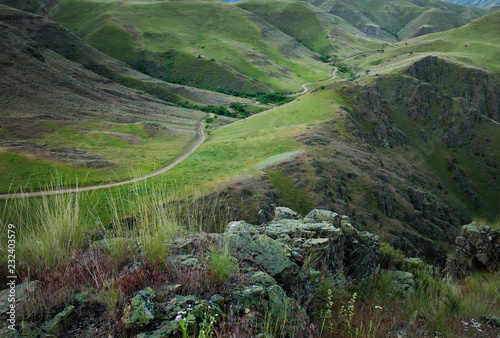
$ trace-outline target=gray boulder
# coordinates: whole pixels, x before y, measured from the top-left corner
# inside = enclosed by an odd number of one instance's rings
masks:
[[[455,257],[447,259],[446,270],[447,274],[453,278],[459,279],[474,271],[498,271],[500,268],[500,230],[496,230],[478,222],[474,222],[463,226],[461,236],[457,237],[455,242],[456,246]]]

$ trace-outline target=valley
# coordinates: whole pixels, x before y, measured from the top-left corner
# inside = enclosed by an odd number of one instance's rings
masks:
[[[255,0],[233,1],[206,0],[124,1],[69,0],[51,1],[0,1],[0,225],[20,224],[20,276],[64,269],[78,255],[104,255],[97,261],[120,267],[107,283],[119,283],[127,303],[135,293],[126,291],[120,270],[139,260],[144,279],[166,284],[156,273],[165,274],[178,288],[154,300],[193,295],[207,301],[219,290],[230,299],[241,299],[227,290],[249,283],[252,268],[272,275],[288,296],[300,303],[313,326],[297,324],[315,337],[349,332],[344,324],[326,329],[318,326],[328,302],[327,284],[346,305],[350,297],[381,287],[388,268],[413,274],[415,291],[420,288],[437,299],[455,299],[456,305],[446,305],[448,325],[414,307],[408,316],[401,308],[416,300],[406,303],[390,297],[399,325],[457,335],[461,328],[456,324],[497,310],[500,303],[493,295],[485,311],[468,312],[454,289],[438,284],[461,235],[477,226],[476,234],[498,231],[500,184],[500,12],[496,6],[467,7],[439,0],[360,1],[356,0]],[[285,255],[301,268],[289,286],[287,278],[262,269],[255,251],[248,261],[236,248],[241,241],[264,250],[292,250]],[[128,310],[118,295],[113,316],[102,320],[108,334],[127,336],[166,328],[157,319],[141,328],[113,328],[114,323],[124,325]],[[182,275],[197,277],[220,254],[245,268],[229,277],[190,284]],[[315,251],[305,243],[323,243],[325,235],[335,248],[313,281]],[[316,213],[320,213],[344,235],[326,234]],[[56,307],[49,308],[41,318],[29,313],[28,321],[40,324],[53,315]],[[396,333],[396,327],[386,318],[376,336]],[[367,271],[358,271],[354,260],[365,254],[371,260]],[[248,313],[260,319],[260,305],[253,304]],[[285,326],[269,335],[286,336],[289,329]],[[92,281],[111,293],[115,285]],[[364,294],[362,302],[374,308],[374,299]],[[271,286],[261,292],[271,304]],[[373,311],[359,305],[369,318],[375,320]],[[322,306],[307,298],[319,293]],[[227,248],[213,249],[225,238]],[[62,251],[60,261],[48,253]],[[493,272],[491,284],[497,283],[499,273]],[[160,290],[143,281],[137,284]],[[343,272],[335,276],[334,265]],[[472,268],[484,266],[472,261]],[[83,307],[86,316],[93,312]]]

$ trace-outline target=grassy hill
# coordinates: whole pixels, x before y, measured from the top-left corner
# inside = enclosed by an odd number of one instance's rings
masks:
[[[375,50],[381,48],[383,42],[369,37],[355,28],[350,24],[341,18],[333,15],[316,7],[303,2],[250,0],[242,2],[237,6],[257,15],[287,34],[295,38],[308,48],[323,56],[328,56],[335,54],[340,57],[346,57],[359,52]]]
[[[367,71],[380,73],[395,72],[426,55],[437,55],[471,67],[486,69],[498,74],[500,70],[500,53],[498,49],[500,38],[497,33],[500,28],[500,12],[497,11],[476,20],[462,27],[444,32],[427,35],[399,43],[399,47],[383,54],[374,54],[362,59],[354,60],[359,66],[358,71],[362,73]]]
[[[370,1],[360,0],[307,0],[307,2],[344,19],[358,29],[368,35],[389,41],[399,41],[426,34],[447,30],[461,26],[487,13],[485,9],[465,7],[438,0],[419,1],[413,0]]]
[[[176,87],[165,84],[141,74],[87,46],[57,24],[37,16],[0,5],[1,30],[0,99],[0,140],[1,144],[0,163],[2,170],[1,191],[6,192],[11,184],[15,188],[20,184],[29,189],[36,189],[50,182],[55,174],[66,178],[65,184],[91,184],[127,178],[132,175],[148,173],[168,163],[182,152],[192,142],[198,123],[206,114],[202,112],[175,106],[141,91],[120,85],[89,70],[98,67],[146,89],[150,85],[158,94],[173,95]],[[230,102],[224,95],[185,89],[186,96],[174,96],[178,99],[186,99],[190,93],[194,103],[204,96],[206,102]]]
[[[139,3],[129,2],[93,2],[74,0],[63,0],[48,15],[91,45],[109,55],[125,62],[138,70],[160,79],[215,90],[236,90],[242,92],[250,92],[278,90],[299,90],[301,83],[327,78],[330,71],[328,66],[319,61],[319,56],[255,15],[231,4],[227,4],[216,1],[172,1]]]
[[[465,6],[473,6],[483,8],[488,8],[494,6],[500,6],[500,1],[496,0],[446,0],[449,1],[449,2]]]
[[[448,248],[458,226],[476,214],[489,217],[495,214],[494,197],[499,185],[493,169],[497,158],[495,128],[498,117],[498,76],[494,74],[497,63],[497,14],[493,13],[458,29],[400,42],[393,50],[345,61],[357,75],[357,84],[348,82],[329,86],[320,85],[312,92],[293,101],[222,129],[211,128],[211,137],[196,152],[167,175],[147,182],[152,185],[177,184],[210,197],[222,192],[234,202],[241,217],[252,221],[268,217],[272,205],[285,204],[303,212],[317,205],[350,215],[363,228],[377,232],[397,246],[429,257]],[[87,7],[76,1],[64,1],[51,15],[68,24],[85,39],[97,43],[116,36],[102,31],[119,22],[118,32],[136,32],[136,40],[111,40],[111,49],[158,48],[170,36],[176,41],[182,33],[178,27],[169,35],[156,16],[133,16],[131,9],[151,14],[149,7],[154,5],[158,13],[167,8],[175,9],[177,15],[199,15],[197,8],[213,9],[217,2],[167,2],[156,4],[86,2]],[[260,16],[294,35],[302,36],[312,49],[321,48],[326,40],[314,38],[315,34],[289,28],[279,16],[303,10],[307,22],[326,14],[307,5],[281,2],[274,3],[281,14],[268,17],[266,5],[252,0],[248,5],[217,4],[220,13],[228,14],[226,31],[211,26],[215,35],[200,37],[201,46],[215,53],[219,44],[222,51],[235,46],[241,49],[245,40],[250,46],[262,31],[257,29],[252,36],[242,36],[250,22],[270,27]],[[273,54],[279,61],[292,38],[271,27],[260,44],[264,51],[272,39],[283,38],[279,54]],[[226,32],[241,13],[250,20],[243,21],[241,33]],[[180,50],[194,50],[199,44],[186,39],[177,41]],[[62,130],[45,141],[57,143],[66,130],[45,122],[44,126]],[[78,10],[83,12],[82,17],[91,21],[70,21],[69,12]],[[468,50],[464,39],[485,48]],[[135,53],[127,54],[125,49],[122,56],[132,63]],[[314,54],[297,43],[299,52]],[[133,187],[113,190],[125,194]],[[155,26],[163,30],[153,39]],[[484,173],[476,178],[474,168]],[[322,26],[318,24],[311,32],[318,32]],[[123,22],[134,24],[134,30]],[[221,42],[209,42],[217,37]]]

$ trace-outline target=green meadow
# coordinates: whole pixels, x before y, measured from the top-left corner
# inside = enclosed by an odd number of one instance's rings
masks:
[[[85,122],[63,123],[52,121],[40,122],[51,128],[52,132],[44,134],[42,138],[28,140],[34,143],[45,145],[54,149],[77,148],[79,153],[84,152],[79,159],[77,154],[72,158],[58,160],[46,160],[30,155],[7,152],[0,152],[0,167],[9,168],[2,173],[2,179],[0,185],[0,191],[4,192],[22,190],[26,191],[43,190],[56,178],[61,179],[64,185],[79,186],[95,185],[110,182],[127,180],[137,176],[144,176],[167,165],[185,152],[194,141],[195,131],[193,127],[157,129],[148,128],[141,124],[123,124],[108,122]],[[100,157],[85,158],[86,154]],[[104,166],[98,161],[105,161]]]
[[[318,60],[318,56],[293,39],[254,15],[235,6],[212,1],[175,1],[138,3],[132,2],[106,2],[71,0],[65,0],[52,10],[50,18],[60,23],[92,46],[111,56],[128,63],[137,69],[167,81],[193,85],[201,88],[246,91],[250,92],[275,90],[284,91],[296,91],[300,89],[300,84],[327,77],[329,67]]]

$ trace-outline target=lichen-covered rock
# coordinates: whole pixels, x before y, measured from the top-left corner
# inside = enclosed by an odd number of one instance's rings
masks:
[[[260,270],[266,272],[271,276],[296,298],[308,303],[311,297],[308,272],[301,269],[291,258],[290,250],[280,243],[265,235],[260,234],[254,235],[250,232],[239,232],[237,233],[229,233],[226,235],[229,245],[229,250],[232,255],[247,264],[255,266]]]
[[[28,297],[30,293],[34,292],[37,285],[38,281],[32,281],[30,282],[26,281],[15,286],[15,288],[11,290],[10,286],[5,289],[0,291],[0,315],[6,313],[10,308],[10,304],[9,300],[15,289],[15,293],[16,303],[24,300]]]
[[[21,325],[21,332],[23,337],[34,338],[43,337],[46,335],[41,329],[36,327],[32,324],[25,321],[22,321],[20,327]]]
[[[244,232],[257,233],[259,232],[256,226],[249,224],[244,221],[233,221],[228,224],[226,228],[226,232],[234,233],[237,232]]]
[[[345,259],[344,268],[346,275],[355,280],[360,280],[376,276],[380,270],[380,245],[379,236],[365,231],[358,231],[355,236],[347,236],[345,244]]]
[[[172,239],[169,244],[173,251],[177,254],[185,254],[187,255],[192,254],[198,251],[200,247],[206,247],[213,243],[217,241],[222,235],[219,234],[194,233],[196,234],[192,234]]]
[[[233,291],[232,295],[234,303],[234,308],[242,312],[247,312],[254,311],[262,316],[252,316],[253,324],[256,328],[262,328],[266,325],[271,324],[274,329],[276,327],[282,336],[296,336],[300,337],[307,336],[308,317],[304,309],[293,299],[288,297],[282,287],[278,285],[273,285],[266,287],[259,285],[252,285],[240,291]]]
[[[304,221],[307,222],[315,223],[324,222],[328,223],[334,226],[335,227],[340,227],[342,217],[336,213],[328,210],[316,209],[314,209],[305,216]]]
[[[135,293],[130,305],[125,308],[124,313],[122,320],[126,329],[132,331],[139,330],[144,327],[153,321],[155,317],[154,313],[154,309],[152,300],[155,295],[154,291],[149,287],[146,288]]]
[[[72,305],[68,305],[64,310],[59,313],[52,319],[41,327],[42,331],[48,334],[54,335],[58,335],[62,333],[66,328],[69,323],[73,319],[74,315],[75,307]]]
[[[461,236],[457,237],[455,242],[456,248],[455,257],[447,260],[446,272],[453,278],[462,278],[472,271],[498,271],[500,268],[500,230],[493,229],[488,226],[475,222],[473,223],[463,226]]]
[[[258,271],[251,276],[251,279],[255,282],[262,285],[276,285],[277,283],[275,279],[273,277],[266,273],[261,271]]]
[[[284,220],[269,223],[262,228],[263,233],[275,240],[286,245],[291,249],[293,258],[300,264],[307,263],[310,268],[320,270],[324,268],[333,271],[341,269],[343,265],[344,251],[343,245],[345,240],[341,229],[334,227],[332,224],[324,222],[318,223],[311,223],[315,218],[309,218],[305,224],[303,220]]]
[[[166,313],[160,325],[155,331],[141,334],[137,337],[167,337],[176,336],[179,332],[179,322],[182,321],[187,324],[188,333],[194,333],[198,323],[202,323],[206,316],[210,316],[217,320],[218,318],[222,318],[224,315],[218,305],[211,301],[201,300],[196,297],[191,295],[185,296],[176,295],[163,305],[163,311]]]
[[[350,222],[349,217],[344,215],[343,215],[341,219],[340,226],[345,236],[351,237],[359,235],[358,234],[358,230],[354,228]]]
[[[413,294],[415,285],[414,276],[413,274],[408,272],[402,271],[392,271],[392,284],[394,291],[406,297],[410,297]]]
[[[285,219],[298,219],[302,218],[298,213],[286,207],[277,207],[275,210],[275,220],[278,221]]]
[[[169,258],[168,262],[174,266],[194,269],[198,269],[202,268],[198,258],[197,258],[192,255],[174,255],[170,257]]]

